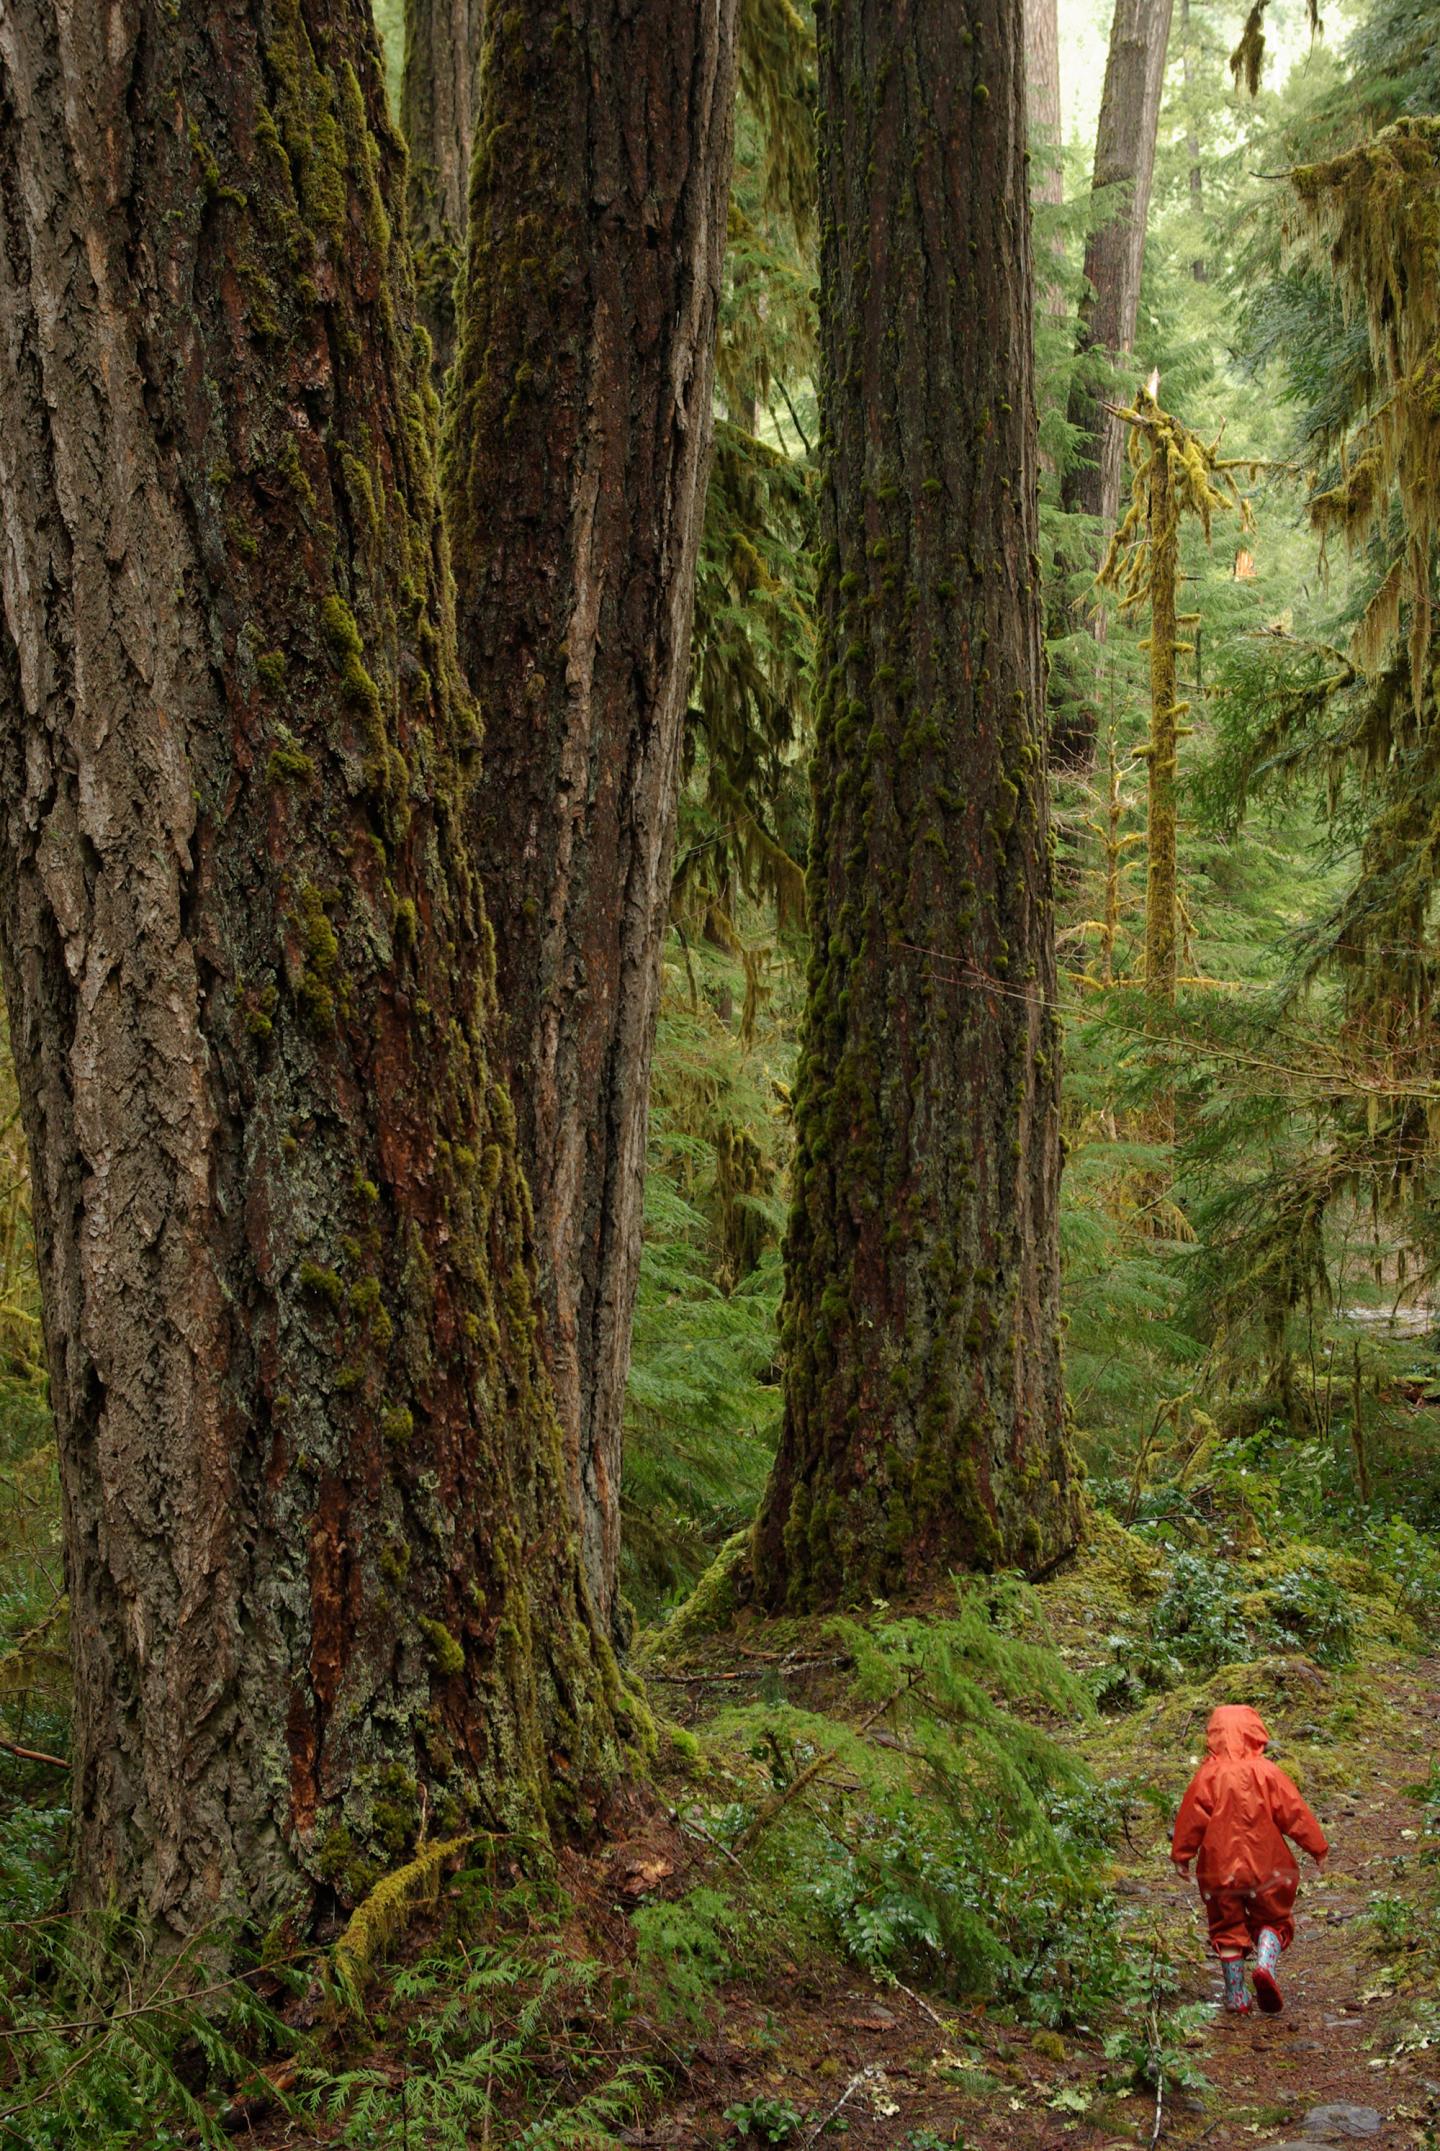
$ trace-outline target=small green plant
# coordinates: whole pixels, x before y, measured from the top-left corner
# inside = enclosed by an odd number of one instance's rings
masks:
[[[1140,2087],[1154,2088],[1158,2082],[1190,2090],[1205,2090],[1208,2081],[1188,2044],[1189,2037],[1210,2022],[1212,2012],[1208,2003],[1190,2003],[1170,2012],[1155,2008],[1147,2014],[1143,2009],[1129,2012],[1123,2024],[1106,2038],[1103,2048],[1105,2059],[1115,2065],[1117,2083],[1121,2088]]]
[[[1243,1660],[1249,1653],[1249,1638],[1237,1605],[1242,1591],[1231,1565],[1213,1558],[1184,1551],[1175,1557],[1169,1583],[1152,1610],[1150,1636],[1157,1650],[1167,1651],[1190,1667],[1206,1670]]]
[[[637,1943],[636,1986],[663,2020],[698,2028],[708,2016],[715,1990],[732,1968],[733,1911],[727,1899],[715,1889],[701,1887],[672,1903],[658,1903],[638,1909],[631,1920]]]
[[[788,2143],[804,2125],[805,2115],[788,2100],[763,2096],[733,2104],[725,2110],[724,2118],[738,2133],[739,2142]]]
[[[1184,1667],[1174,1651],[1156,1643],[1149,1635],[1128,1630],[1112,1633],[1106,1640],[1112,1659],[1092,1674],[1093,1695],[1100,1710],[1125,1715],[1139,1708],[1149,1694],[1171,1688],[1183,1677]]]
[[[1328,1667],[1340,1667],[1354,1660],[1354,1615],[1345,1593],[1330,1575],[1318,1566],[1302,1563],[1284,1572],[1264,1593],[1266,1624],[1274,1641],[1283,1649],[1304,1651],[1318,1663]]]
[[[1420,1918],[1417,1906],[1407,1898],[1389,1892],[1375,1892],[1369,1898],[1369,1920],[1379,1947],[1384,1951],[1409,1950],[1416,1946],[1420,1938]]]

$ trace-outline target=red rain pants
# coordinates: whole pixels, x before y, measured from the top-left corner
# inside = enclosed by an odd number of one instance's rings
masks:
[[[1203,1893],[1211,1945],[1219,1954],[1249,1954],[1264,1927],[1272,1928],[1279,1936],[1282,1949],[1288,1949],[1294,1937],[1293,1909],[1299,1877],[1293,1873],[1278,1875],[1268,1886],[1249,1889],[1233,1887]]]

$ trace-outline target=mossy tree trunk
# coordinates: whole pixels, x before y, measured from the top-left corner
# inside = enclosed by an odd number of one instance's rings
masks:
[[[1182,706],[1177,703],[1177,600],[1180,522],[1172,481],[1168,440],[1161,438],[1151,448],[1148,469],[1148,513],[1152,547],[1150,647],[1151,715],[1147,749],[1147,872],[1144,964],[1146,993],[1171,1004],[1176,999],[1178,934],[1178,751]],[[1173,1108],[1161,1108],[1173,1120]]]
[[[437,377],[443,378],[455,354],[455,287],[463,262],[469,181],[479,97],[479,72],[484,0],[405,0],[405,44],[401,99],[401,123],[409,154],[407,200],[420,313],[433,339]]]
[[[1116,0],[1098,125],[1092,191],[1104,200],[1103,215],[1087,241],[1084,268],[1089,291],[1080,305],[1078,351],[1097,350],[1115,361],[1131,349],[1136,327],[1145,237],[1173,0]],[[1124,469],[1124,429],[1107,409],[1104,394],[1079,377],[1071,391],[1069,418],[1079,430],[1082,459],[1065,477],[1063,505],[1099,517],[1107,532],[1116,520]]]
[[[616,1614],[622,1418],[639,1256],[649,1074],[668,901],[695,572],[711,438],[714,349],[731,159],[737,0],[536,0],[529,7],[488,9],[458,361],[447,434],[446,497],[456,570],[462,660],[484,713],[487,780],[476,820],[474,857],[494,922],[503,1040],[533,1197],[546,1317],[544,1343],[560,1410],[590,1589],[603,1617]]]
[[[435,464],[435,417],[400,226],[402,151],[389,129],[366,0],[118,0],[103,8],[39,1],[0,13],[0,479],[8,508],[0,637],[0,952],[29,1145],[62,1488],[74,1666],[75,1897],[138,1911],[172,1942],[222,1917],[359,1891],[414,1838],[424,1793],[433,1821],[542,1825],[612,1765],[618,1698],[609,1650],[594,1628],[569,1521],[559,1437],[536,1352],[527,1207],[510,1101],[489,1057],[495,1009],[487,926],[466,839],[480,735],[459,675]]]
[[[757,1587],[769,1604],[827,1605],[975,1564],[1042,1565],[1074,1540],[1075,1523],[1058,1340],[1059,1025],[1056,1017],[1038,575],[1031,265],[1021,0],[834,0],[821,17],[822,646],[810,880],[813,950],[796,1104],[798,1142],[784,1318],[785,1416],[781,1446],[755,1534]]]

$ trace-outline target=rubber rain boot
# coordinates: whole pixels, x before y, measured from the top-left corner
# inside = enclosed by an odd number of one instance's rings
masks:
[[[1281,1944],[1279,1936],[1274,1929],[1267,1927],[1262,1929],[1257,1942],[1254,1972],[1253,1976],[1256,2000],[1261,2011],[1268,2014],[1278,2014],[1283,2008],[1283,1998],[1275,1975],[1281,1953]]]

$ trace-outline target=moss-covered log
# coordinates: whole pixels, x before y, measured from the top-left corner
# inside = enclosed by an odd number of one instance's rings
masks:
[[[696,565],[711,438],[714,344],[726,223],[736,63],[736,0],[538,0],[488,8],[457,369],[447,430],[446,495],[456,572],[462,659],[485,716],[487,770],[473,852],[495,929],[503,1040],[534,1203],[546,1317],[544,1344],[559,1406],[592,1595],[604,1616],[617,1609],[621,1428],[639,1255],[648,1083],[668,900]]]
[[[489,934],[467,844],[480,730],[459,675],[435,461],[435,411],[400,215],[403,154],[389,127],[366,0],[119,0],[104,8],[37,1],[0,14],[0,475],[8,510],[0,642],[0,949],[29,1144],[62,1484],[75,1677],[75,1886],[79,1901],[137,1910],[169,1938],[321,1896],[352,1901],[413,1843],[420,1818],[541,1828],[613,1765],[619,1693],[585,1593],[565,1496],[561,1442],[537,1359],[528,1214],[511,1102],[489,1059],[495,1009]]]
[[[1045,1564],[1076,1532],[1057,1331],[1058,1058],[1043,716],[1022,1],[834,0],[821,17],[822,648],[809,899],[814,941],[796,1105],[798,1146],[787,1260],[784,1434],[755,1539],[758,1590],[772,1604],[818,1605],[884,1591],[960,1565]]]

